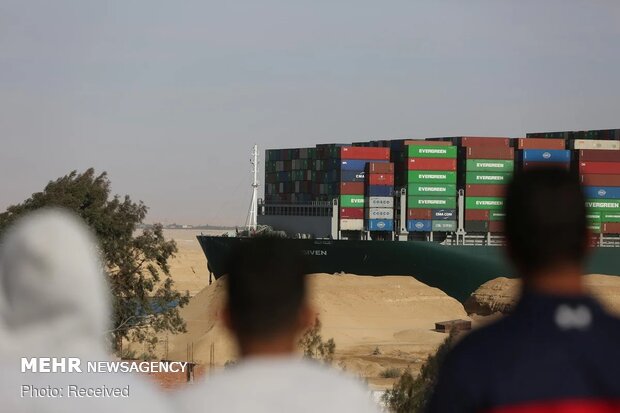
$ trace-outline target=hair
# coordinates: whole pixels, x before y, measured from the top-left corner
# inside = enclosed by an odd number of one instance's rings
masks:
[[[269,338],[294,326],[306,298],[306,281],[305,260],[300,250],[293,248],[287,240],[267,237],[241,240],[233,248],[229,260],[227,286],[228,303],[231,325],[239,340]]]
[[[508,187],[505,202],[505,232],[508,244],[508,252],[512,260],[524,276],[532,275],[553,266],[567,263],[580,266],[586,257],[588,238],[585,199],[577,175],[566,171],[554,168],[546,168],[517,172]]]

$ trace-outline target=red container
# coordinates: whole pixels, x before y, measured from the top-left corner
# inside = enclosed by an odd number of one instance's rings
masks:
[[[606,222],[601,224],[601,232],[605,234],[620,234],[620,223],[612,223]]]
[[[432,209],[427,209],[409,208],[407,211],[407,215],[408,219],[425,220],[431,220],[432,218]]]
[[[362,160],[390,160],[390,148],[362,147],[354,147],[348,146],[346,147],[342,147],[340,151],[341,159]]]
[[[378,162],[371,162],[367,164],[369,173],[373,174],[374,173],[384,173],[393,174],[394,172],[394,164],[392,163]]]
[[[364,195],[364,182],[340,182],[340,195]]]
[[[467,184],[466,187],[466,191],[465,195],[475,197],[504,197],[505,195],[506,185],[493,185],[481,184],[483,185]],[[475,218],[470,220],[476,220]]]
[[[408,158],[408,170],[438,171],[456,171],[456,159],[434,158]]]
[[[620,174],[620,163],[610,162],[579,162],[579,174]]]
[[[428,145],[439,146],[453,146],[453,143],[449,141],[436,141],[416,140],[406,140],[403,145],[418,146],[424,146]]]
[[[364,208],[341,208],[340,211],[340,219],[364,219]]]
[[[492,146],[509,146],[510,140],[509,138],[497,137],[462,137],[460,140],[460,145],[464,147],[485,146],[485,147]]]
[[[537,149],[558,150],[562,150],[566,149],[566,141],[563,139],[557,139],[535,138],[519,138],[517,144],[517,149]]]
[[[554,168],[567,170],[570,170],[570,162],[524,162],[522,169],[525,170],[537,169]]]
[[[587,175],[580,175],[580,180],[583,185],[590,186],[620,186],[620,175],[602,174],[591,174]]]
[[[369,174],[368,177],[368,184],[371,185],[384,185],[393,186],[394,184],[394,175],[392,174]]]
[[[514,148],[510,147],[500,146],[491,146],[487,147],[483,146],[476,146],[472,147],[468,147],[466,150],[466,159],[482,159],[505,160],[510,160],[514,159]]]
[[[465,220],[468,221],[489,221],[490,217],[490,211],[488,210],[478,210],[466,209],[465,212]]]
[[[489,232],[494,233],[504,232],[504,222],[502,221],[490,221],[489,224]]]
[[[579,156],[579,160],[585,162],[620,162],[620,150],[579,150],[578,154]]]

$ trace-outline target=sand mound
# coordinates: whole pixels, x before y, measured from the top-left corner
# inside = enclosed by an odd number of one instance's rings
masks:
[[[383,369],[394,366],[405,368],[412,363],[422,362],[447,336],[433,331],[434,322],[467,317],[462,305],[438,289],[429,287],[411,277],[401,276],[369,277],[365,276],[317,274],[310,277],[310,288],[313,305],[323,325],[321,333],[324,339],[334,338],[337,346],[336,362],[346,370],[365,377],[377,377]],[[224,280],[220,279],[197,294],[180,313],[187,323],[188,334],[168,336],[167,353],[158,355],[170,359],[187,360],[188,352],[193,347],[193,360],[208,365],[213,348],[215,365],[220,367],[227,361],[235,358],[236,350],[228,334],[223,327],[219,318],[224,299]]]
[[[465,307],[468,314],[473,314],[485,316],[498,312],[503,313],[509,312],[517,302],[520,289],[520,280],[501,277],[489,281],[478,288],[466,302]],[[598,298],[605,307],[611,312],[620,316],[620,277],[616,276],[600,275],[588,275],[584,277],[586,285],[593,295]]]

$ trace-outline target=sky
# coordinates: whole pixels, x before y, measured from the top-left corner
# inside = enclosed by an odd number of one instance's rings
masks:
[[[523,136],[526,132],[620,128],[620,52],[620,3],[613,1],[484,1],[440,0],[418,1],[247,1],[225,2],[195,1],[26,1],[0,0],[0,211],[42,189],[49,180],[90,167],[109,172],[113,192],[143,201],[150,209],[147,222],[235,225],[244,223],[250,199],[250,151],[255,142],[261,148],[306,147],[321,143],[458,135]]]

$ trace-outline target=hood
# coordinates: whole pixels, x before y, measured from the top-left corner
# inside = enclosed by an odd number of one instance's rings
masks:
[[[0,354],[26,356],[66,356],[96,357],[106,355],[105,336],[110,317],[108,290],[98,253],[97,243],[89,230],[81,220],[67,212],[56,209],[47,209],[34,212],[19,220],[4,234],[0,247]]]

